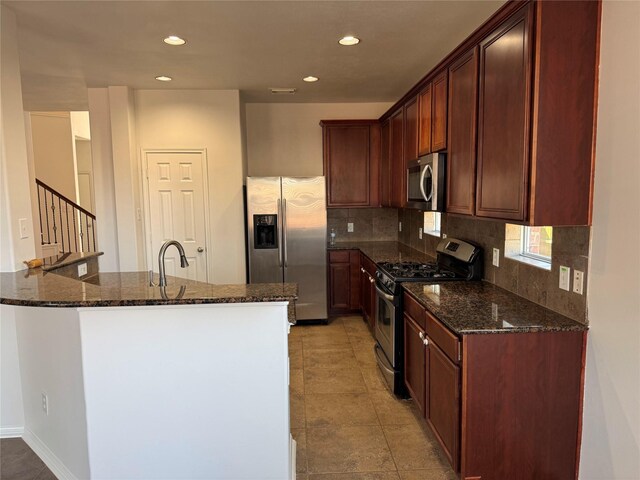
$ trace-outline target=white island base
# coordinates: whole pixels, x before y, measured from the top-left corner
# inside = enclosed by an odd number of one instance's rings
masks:
[[[288,302],[284,302],[120,307],[76,308],[25,307],[2,305],[2,313],[15,316],[17,333],[25,419],[24,439],[60,479],[144,480],[159,479],[273,480],[295,479],[295,446],[289,430]],[[47,396],[46,413],[42,395]]]

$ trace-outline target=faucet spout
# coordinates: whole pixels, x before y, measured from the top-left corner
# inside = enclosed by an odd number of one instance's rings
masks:
[[[167,285],[166,281],[165,264],[165,259],[166,251],[171,245],[175,246],[178,250],[180,257],[180,264],[181,268],[185,268],[189,266],[183,246],[179,242],[175,240],[166,241],[161,247],[158,255],[159,269],[159,283],[158,285],[162,287]]]

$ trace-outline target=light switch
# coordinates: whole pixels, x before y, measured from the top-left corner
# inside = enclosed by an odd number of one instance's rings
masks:
[[[398,225],[398,231],[401,232],[402,232],[402,222],[399,222]]]
[[[496,248],[493,248],[493,258],[492,262],[493,266],[499,267],[500,255],[500,250]]]
[[[29,235],[28,222],[26,218],[20,218],[19,221],[19,226],[20,238],[23,239],[29,238]]]
[[[418,233],[419,239],[422,239],[423,237],[423,229],[421,228],[419,228],[419,232]]]
[[[86,263],[82,263],[78,265],[78,277],[81,277],[87,275],[87,265]]]
[[[354,223],[352,222],[348,222],[347,225],[347,229],[348,233],[353,233],[354,231]]]
[[[571,269],[569,267],[560,265],[559,270],[559,288],[564,290],[569,291]]]

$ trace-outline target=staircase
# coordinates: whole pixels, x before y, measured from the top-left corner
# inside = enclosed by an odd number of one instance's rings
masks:
[[[36,178],[39,213],[39,220],[43,250],[53,251],[57,246],[58,253],[85,252],[96,252],[96,216],[43,182]]]

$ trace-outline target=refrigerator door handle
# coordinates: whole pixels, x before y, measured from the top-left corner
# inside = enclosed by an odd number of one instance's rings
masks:
[[[288,266],[287,245],[287,232],[286,234],[287,226],[287,220],[286,216],[287,204],[286,199],[283,198],[282,203],[282,210],[283,218],[282,224],[283,246],[283,250],[284,264],[285,270]]]
[[[277,227],[278,231],[278,237],[277,241],[278,247],[278,262],[280,267],[284,266],[283,265],[282,254],[282,228]],[[277,198],[277,213],[279,222],[282,222],[282,217],[281,200]]]

